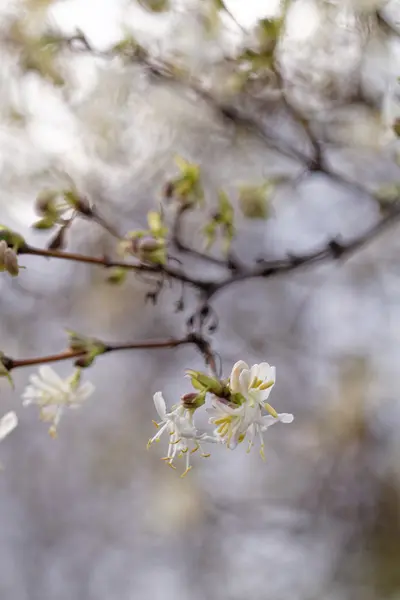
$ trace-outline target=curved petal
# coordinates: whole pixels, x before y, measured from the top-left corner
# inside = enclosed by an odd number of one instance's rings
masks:
[[[241,360],[237,362],[236,362],[232,369],[230,377],[230,384],[231,390],[235,393],[240,393],[239,380],[240,375],[244,370],[248,370],[249,368],[247,364],[243,361]]]
[[[263,416],[260,420],[260,425],[261,431],[264,431],[274,424],[278,422],[279,422],[279,418],[277,419],[270,415],[266,415],[268,416]]]
[[[283,413],[278,415],[279,421],[283,423],[289,423],[293,422],[294,418],[294,415],[292,414],[287,413]]]
[[[267,362],[263,362],[258,365],[258,378],[262,380],[263,381],[267,381],[271,380],[275,381],[275,377],[276,371],[275,367],[271,366]]]
[[[80,401],[82,401],[89,397],[94,391],[95,387],[93,383],[89,381],[87,381],[79,387],[76,393],[77,396]]]
[[[259,366],[258,364],[255,364],[251,367],[250,372],[250,384],[254,381],[255,377],[257,380],[260,376],[259,375]]]
[[[39,367],[39,374],[44,382],[56,387],[64,387],[64,381],[52,368],[47,365],[43,365]]]
[[[18,424],[18,419],[14,411],[10,411],[3,416],[0,420],[0,440],[4,439]]]
[[[154,394],[153,399],[155,406],[156,409],[159,415],[162,420],[165,420],[166,416],[166,404],[161,391],[159,391]]]
[[[246,398],[247,398],[251,381],[250,380],[250,371],[247,369],[243,369],[239,376],[239,393],[240,393]]]

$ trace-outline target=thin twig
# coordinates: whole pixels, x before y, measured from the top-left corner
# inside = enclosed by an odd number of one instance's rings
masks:
[[[111,352],[127,350],[145,350],[175,348],[184,345],[193,345],[199,350],[215,377],[217,372],[215,357],[210,344],[204,337],[196,333],[190,333],[181,339],[150,340],[133,342],[104,344],[104,349],[101,354],[111,353]],[[86,354],[86,350],[74,350],[68,349],[62,352],[50,355],[38,357],[22,359],[15,359],[5,356],[0,359],[2,363],[8,371],[14,370],[18,368],[27,367],[63,361],[81,357]]]

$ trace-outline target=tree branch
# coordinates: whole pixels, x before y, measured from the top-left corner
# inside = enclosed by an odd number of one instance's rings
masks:
[[[202,355],[206,363],[210,368],[213,374],[217,377],[217,370],[215,357],[210,344],[203,336],[197,333],[190,333],[181,339],[150,340],[134,342],[118,343],[106,343],[103,351],[100,355],[118,351],[129,350],[148,350],[174,348],[185,345],[194,345]],[[1,357],[1,361],[5,368],[9,371],[19,368],[39,365],[68,360],[81,357],[86,354],[87,350],[73,350],[69,349],[62,352],[46,356],[22,359],[15,359],[5,356]]]

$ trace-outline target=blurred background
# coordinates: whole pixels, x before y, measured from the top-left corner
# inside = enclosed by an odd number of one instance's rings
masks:
[[[395,227],[348,259],[264,281],[252,280],[226,288],[212,302],[220,323],[212,339],[227,377],[234,361],[269,362],[277,367],[277,383],[270,400],[279,412],[294,412],[294,425],[268,431],[265,463],[254,453],[215,447],[209,460],[194,458],[195,469],[183,480],[160,460],[163,442],[145,451],[155,415],[152,395],[161,388],[170,405],[191,388],[183,369],[205,367],[193,348],[123,353],[101,357],[84,375],[96,384],[96,392],[81,410],[64,416],[57,440],[52,440],[34,408],[22,409],[21,395],[33,368],[15,370],[15,391],[0,380],[1,411],[16,410],[21,424],[1,446],[0,507],[0,598],[6,600],[134,599],[375,600],[400,598],[400,419],[399,386],[400,298],[399,228]],[[45,187],[62,187],[70,177],[116,227],[125,232],[143,226],[147,211],[160,202],[163,184],[176,173],[176,153],[200,165],[206,194],[206,212],[212,210],[218,188],[224,188],[235,203],[238,233],[233,248],[242,261],[250,265],[257,257],[278,258],[311,250],[337,236],[350,239],[377,222],[385,208],[371,193],[400,183],[399,146],[391,126],[400,115],[400,3],[368,0],[296,0],[284,6],[271,0],[232,0],[228,2],[148,0],[4,0],[0,4],[0,212],[1,222],[25,235],[29,242],[45,248],[49,235],[31,229],[36,195]],[[145,302],[147,283],[131,276],[123,286],[110,286],[103,270],[67,262],[24,256],[20,261],[26,268],[17,279],[0,276],[0,349],[14,358],[51,354],[66,347],[65,327],[112,342],[185,335],[185,321],[196,305],[195,293],[185,289],[185,312],[174,312],[180,285],[164,291],[156,307]],[[306,169],[297,156],[311,154],[303,131],[279,93],[277,82],[264,62],[242,66],[243,52],[258,48],[261,19],[277,19],[288,10],[274,50],[289,101],[312,128],[336,177]],[[238,185],[259,185],[273,177],[282,178],[268,200],[267,219],[249,219],[240,214]],[[110,253],[115,242],[94,224],[79,221],[70,232],[68,249],[94,254]],[[144,61],[108,50],[132,35],[156,65],[173,64],[188,84],[163,76]],[[224,270],[185,257],[185,266],[200,276],[224,276]],[[220,106],[231,106],[257,124],[248,128],[221,116]],[[198,242],[202,214],[188,215],[185,232],[188,240]],[[74,39],[76,43],[48,42],[47,32]],[[59,374],[69,375],[71,364],[55,365]]]

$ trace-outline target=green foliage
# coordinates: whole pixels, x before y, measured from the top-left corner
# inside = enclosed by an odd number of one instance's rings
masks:
[[[106,345],[101,341],[97,339],[88,337],[73,331],[66,329],[69,339],[69,348],[73,351],[82,352],[82,356],[75,361],[75,365],[82,368],[88,367],[92,365],[96,357],[107,351]]]
[[[175,161],[181,173],[175,178],[169,181],[165,187],[164,194],[167,198],[173,198],[180,202],[182,205],[189,206],[204,205],[204,193],[201,181],[200,170],[199,166],[193,163],[187,161],[181,157],[177,156]]]
[[[222,240],[223,250],[225,253],[229,251],[230,246],[235,234],[234,217],[234,209],[226,193],[222,190],[220,190],[218,196],[218,208],[208,223],[203,227],[203,233],[206,239],[206,248],[209,249],[213,246],[219,233]]]
[[[250,219],[267,219],[269,215],[269,202],[275,186],[270,182],[266,182],[260,185],[243,185],[239,187],[239,205],[244,216]]]
[[[5,358],[6,358],[3,352],[0,352],[0,377],[4,377],[7,378],[10,383],[11,387],[14,388],[14,383],[10,373],[6,366],[6,362]]]
[[[158,13],[167,11],[170,7],[170,1],[168,0],[138,0],[139,4],[145,8],[146,9],[152,12]]]
[[[110,284],[116,285],[120,285],[124,283],[126,279],[127,275],[127,269],[119,267],[115,267],[113,268],[112,268],[107,280]]]

